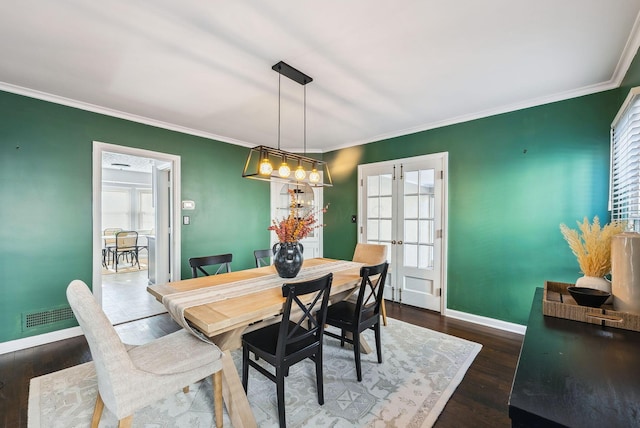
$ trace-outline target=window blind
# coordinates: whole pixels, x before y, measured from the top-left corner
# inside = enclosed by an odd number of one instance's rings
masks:
[[[611,220],[616,221],[627,221],[634,231],[640,232],[640,86],[632,89],[613,122],[611,128],[611,183],[610,198]]]

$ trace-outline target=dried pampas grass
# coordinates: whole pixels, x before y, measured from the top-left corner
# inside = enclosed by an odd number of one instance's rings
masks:
[[[626,223],[618,222],[613,222],[601,228],[598,217],[596,215],[591,226],[586,216],[582,223],[577,222],[579,231],[569,228],[564,224],[560,224],[560,229],[571,250],[576,257],[582,273],[586,276],[602,277],[611,271],[611,238],[615,235],[623,232],[626,227]]]

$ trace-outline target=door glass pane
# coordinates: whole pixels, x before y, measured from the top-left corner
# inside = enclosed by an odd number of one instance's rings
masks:
[[[404,211],[403,238],[405,242],[403,246],[405,266],[431,270],[433,266],[433,248],[435,229],[435,222],[433,221],[434,207],[435,169],[430,169],[421,170],[405,171],[404,186],[403,207]]]
[[[433,269],[433,247],[426,245],[419,245],[419,268],[424,269]]]
[[[419,229],[419,244],[434,244],[434,233],[433,220],[420,220]]]
[[[367,231],[366,229],[367,240],[378,240],[379,238],[379,222],[380,221],[371,219],[367,221]]]
[[[367,179],[367,190],[368,196],[377,196],[380,194],[379,185],[379,176],[368,176]]]
[[[379,199],[380,211],[380,217],[383,218],[391,218],[392,216],[392,197],[390,196],[388,197],[380,197]]]
[[[419,197],[420,202],[419,213],[420,218],[434,218],[433,204],[434,206],[434,195],[427,195],[421,194]]]
[[[406,220],[407,218],[416,219],[418,218],[418,196],[405,196],[404,216]]]
[[[392,187],[392,174],[385,174],[375,176],[367,176],[366,222],[367,228],[365,238],[367,242],[376,243],[381,243],[381,241],[391,241],[392,235]]]
[[[411,194],[418,194],[419,175],[419,171],[410,171],[405,174],[404,185],[404,195]]]
[[[384,241],[391,241],[392,237],[392,220],[380,220],[380,229],[379,240]]]
[[[421,190],[420,193],[427,193],[432,194],[435,186],[435,169],[428,169],[426,170],[420,170],[420,186]]]
[[[370,218],[378,218],[380,214],[379,209],[379,198],[377,197],[369,197],[367,200],[367,217]]]
[[[418,220],[405,220],[404,237],[404,241],[407,242],[418,243]]]
[[[404,266],[409,267],[418,267],[418,246],[411,244],[406,244],[403,246],[404,258]]]
[[[392,175],[390,174],[386,174],[384,175],[380,175],[380,195],[390,196],[392,193]]]

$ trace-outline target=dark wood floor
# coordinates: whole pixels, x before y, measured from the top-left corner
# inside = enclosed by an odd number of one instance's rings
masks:
[[[444,317],[432,312],[387,302],[388,316],[417,325],[480,343],[483,347],[435,424],[436,428],[453,427],[510,427],[507,404],[523,336]],[[15,352],[0,355],[0,426],[10,428],[27,426],[27,410],[29,382],[32,378],[91,360],[87,344],[82,336]],[[176,330],[178,326],[165,314],[120,325],[115,328],[127,343],[143,342],[150,337],[159,337]]]

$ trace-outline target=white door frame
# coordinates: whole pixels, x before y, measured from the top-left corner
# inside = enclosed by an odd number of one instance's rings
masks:
[[[442,166],[442,189],[441,228],[442,232],[441,237],[440,278],[441,290],[440,309],[440,313],[444,314],[447,307],[447,288],[448,234],[448,152],[439,153],[372,163],[368,164],[358,165],[358,194],[357,198],[358,224],[358,242],[363,242],[363,236],[362,231],[364,226],[362,222],[367,218],[363,210],[363,186],[361,185],[363,178],[363,167],[371,166],[373,165],[383,167],[387,166],[391,168],[395,165],[402,163],[428,161],[436,159],[441,160]]]
[[[102,303],[102,287],[95,284],[102,285],[102,265],[101,261],[102,241],[102,232],[101,228],[102,222],[102,152],[109,152],[156,159],[171,163],[172,175],[171,185],[172,189],[172,218],[173,230],[171,231],[170,252],[172,256],[170,264],[171,276],[170,280],[179,280],[181,276],[181,224],[180,220],[181,214],[181,190],[180,156],[147,150],[110,144],[97,141],[93,141],[92,172],[92,196],[93,204],[92,208],[93,240],[93,267],[92,274],[93,292],[98,302]]]

